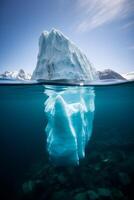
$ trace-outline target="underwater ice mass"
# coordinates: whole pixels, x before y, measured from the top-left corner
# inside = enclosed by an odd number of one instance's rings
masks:
[[[95,108],[94,103],[95,94],[94,93],[93,88],[79,88],[75,89],[71,88],[63,91],[58,91],[47,89],[46,88],[45,93],[48,97],[45,103],[45,112],[47,120],[47,125],[45,129],[47,136],[47,148],[51,161],[57,165],[66,165],[71,164],[75,165],[79,164],[79,160],[85,156],[85,149],[86,145],[90,138],[92,132],[92,128],[94,113]]]

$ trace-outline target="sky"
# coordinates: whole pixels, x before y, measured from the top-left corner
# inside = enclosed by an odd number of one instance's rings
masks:
[[[102,70],[108,68],[110,68],[120,73],[126,73],[134,70],[134,0],[0,0],[0,72],[4,72],[6,70],[12,71],[22,69],[29,73],[32,73],[36,66],[38,51],[38,43],[39,37],[44,30],[50,31],[53,27],[57,29],[67,36],[85,53],[89,60],[97,70]]]

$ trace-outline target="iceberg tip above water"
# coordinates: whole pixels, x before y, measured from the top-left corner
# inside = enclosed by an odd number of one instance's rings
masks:
[[[53,29],[49,32],[45,31],[41,34],[39,41],[39,50],[37,64],[36,68],[33,73],[32,78],[32,79],[37,80],[41,79],[44,80],[51,80],[64,79],[75,80],[73,79],[80,80],[91,80],[89,81],[95,80],[98,78],[96,70],[94,69],[89,61],[83,52],[71,41],[61,32],[55,29]]]

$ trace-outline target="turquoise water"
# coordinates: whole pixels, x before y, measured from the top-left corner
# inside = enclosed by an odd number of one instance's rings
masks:
[[[127,82],[122,84],[108,85],[85,86],[83,94],[83,86],[52,85],[50,86],[41,84],[14,85],[10,84],[0,84],[0,173],[0,199],[36,199],[40,200],[47,199],[53,200],[68,199],[92,199],[133,199],[134,169],[134,86],[134,82]],[[94,102],[95,109],[93,115],[92,124],[90,118],[90,112],[87,118],[89,120],[86,125],[92,128],[92,132],[85,148],[85,155],[81,158],[78,163],[66,165],[65,160],[63,161],[63,165],[56,165],[48,150],[48,143],[46,129],[48,122],[44,105],[48,97],[46,90],[58,93],[62,91],[67,91],[66,99],[71,96],[71,101],[79,102],[74,97],[70,91],[74,91],[77,95],[81,94],[85,99],[86,103],[90,102],[90,90],[93,90],[95,95]],[[68,162],[69,156],[65,158]],[[76,161],[74,156],[73,161]]]

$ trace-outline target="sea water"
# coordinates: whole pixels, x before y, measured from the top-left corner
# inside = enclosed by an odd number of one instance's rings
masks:
[[[41,200],[46,199],[50,200],[71,199],[77,200],[104,199],[133,199],[134,171],[134,82],[128,82],[116,84],[100,84],[84,86],[73,85],[43,84],[30,83],[30,84],[15,83],[1,81],[0,88],[0,199],[34,199]],[[58,94],[62,92],[67,93],[66,98],[71,97],[76,104],[81,100],[75,99],[71,91],[75,92],[78,96],[80,94],[82,98],[86,96],[85,100],[87,104],[90,102],[91,97],[89,94],[92,90],[94,94],[94,107],[92,121],[89,114],[86,118],[88,120],[86,124],[89,129],[92,125],[92,132],[84,148],[84,155],[74,165],[74,162],[68,164],[67,160],[71,159],[72,153],[67,156],[65,160],[60,159],[60,165],[53,161],[48,150],[48,137],[46,129],[48,123],[48,119],[46,113],[46,102],[49,98],[48,91]],[[62,141],[61,146],[68,145],[68,149],[70,148],[69,141]],[[53,144],[55,153],[57,148]],[[61,129],[54,127],[59,131]],[[79,131],[75,131],[80,135]],[[62,118],[62,111],[61,114],[61,120]],[[79,127],[81,125],[77,123]]]

